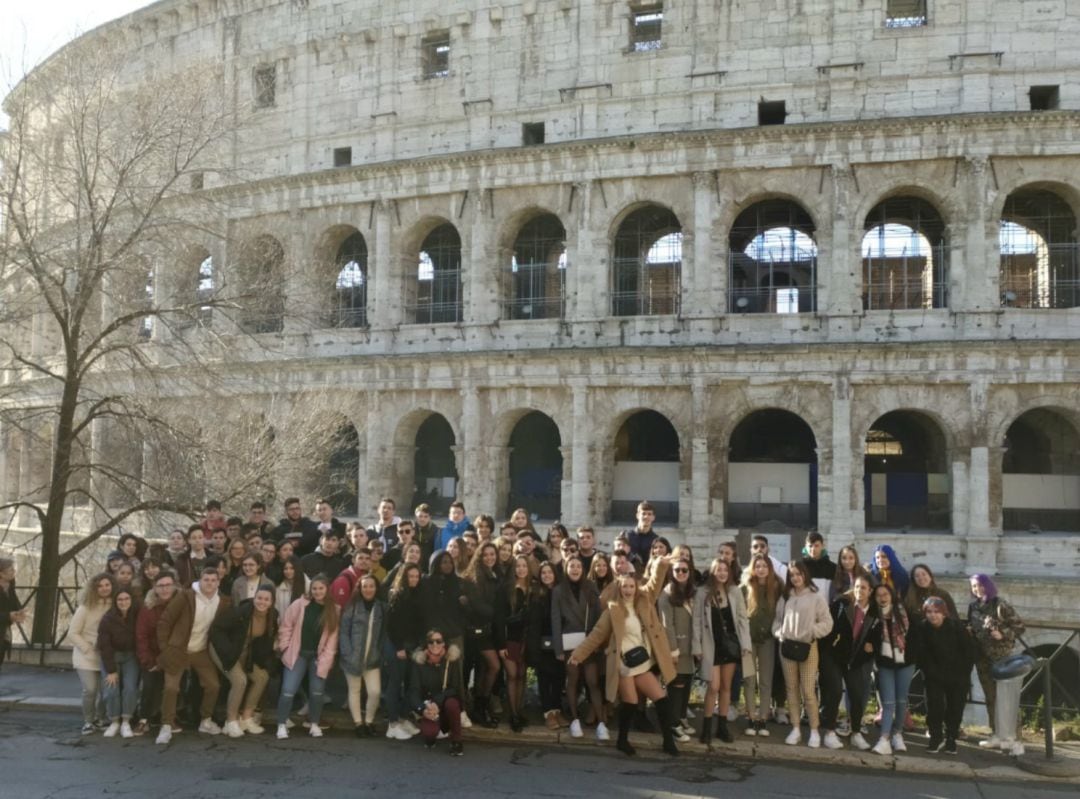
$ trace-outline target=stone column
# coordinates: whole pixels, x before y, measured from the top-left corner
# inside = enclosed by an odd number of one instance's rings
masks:
[[[597,193],[594,180],[575,183],[575,200],[578,210],[578,224],[568,280],[571,301],[568,305],[568,314],[573,314],[572,321],[600,319],[608,315],[607,291],[609,283],[609,269],[606,230],[592,227],[604,216],[592,214],[592,207]]]
[[[851,391],[848,377],[840,376],[834,381],[832,409],[832,493],[828,524],[829,545],[832,551],[838,551],[839,547],[852,542],[856,531],[863,532],[864,520],[857,521],[858,513],[857,503],[853,502],[853,492],[855,488],[853,471],[854,451],[851,433]],[[819,529],[825,534],[825,526],[819,518]]]
[[[560,486],[560,509],[559,516],[563,523],[569,527],[578,525],[579,523],[573,514],[573,447],[564,445],[558,448],[562,457],[562,472]]]
[[[368,319],[373,328],[397,327],[403,322],[402,306],[404,265],[397,263],[391,245],[394,208],[391,201],[379,200],[375,204],[373,261],[369,270]]]
[[[831,223],[824,257],[819,257],[817,283],[821,288],[818,298],[818,310],[830,316],[848,316],[861,313],[862,305],[860,290],[862,279],[861,248],[859,244],[860,220],[850,219],[851,209],[858,201],[855,175],[850,166],[845,164],[832,167],[833,201]],[[829,209],[820,209],[827,213]]]
[[[682,315],[689,318],[718,316],[722,312],[715,287],[718,273],[727,273],[713,257],[713,246],[711,230],[714,213],[716,182],[712,172],[694,172],[691,176],[693,187],[693,214],[692,231],[683,235],[683,257],[681,281],[681,301]],[[686,256],[689,251],[690,255],[689,262]]]
[[[970,449],[968,470],[966,528],[954,528],[954,531],[967,537],[967,567],[970,572],[978,571],[993,574],[997,569],[997,555],[1001,531],[992,531],[990,524],[990,448],[983,446],[974,446]]]
[[[710,525],[718,529],[726,527],[726,511],[729,447],[724,443],[718,443],[710,449],[710,474],[709,491],[711,502],[711,514],[709,520]]]
[[[362,521],[374,513],[379,499],[383,496],[391,496],[399,506],[399,516],[401,507],[411,512],[410,504],[413,497],[413,460],[415,452],[415,446],[397,446],[392,431],[384,430],[384,414],[380,412],[377,400],[369,404],[361,449],[367,452],[361,464],[362,472],[358,494],[358,515]]]
[[[999,261],[991,259],[995,249],[990,242],[997,241],[999,222],[987,216],[993,184],[989,161],[985,156],[971,157],[964,164],[963,174],[966,217],[948,229],[953,248],[950,261],[950,306],[953,310],[968,311],[992,311],[1000,306]]]
[[[468,251],[463,253],[462,272],[461,276],[463,297],[463,320],[470,324],[489,324],[501,318],[500,266],[496,252],[497,246],[491,215],[493,210],[484,190],[474,187],[470,191],[466,218],[460,220],[464,228],[467,224]]]
[[[299,209],[293,209],[289,215],[290,232],[279,234],[284,251],[283,275],[284,291],[282,330],[286,333],[298,333],[321,327],[327,322],[322,317],[326,310],[326,296],[329,292],[320,284],[321,274],[312,268],[313,260],[310,250],[310,241],[305,233],[303,216]]]
[[[590,483],[590,466],[592,421],[588,416],[588,388],[582,381],[572,386],[572,408],[573,406],[571,473],[572,484],[571,493],[571,517],[575,524],[590,524],[594,522],[592,515],[592,487]],[[563,501],[565,507],[566,501],[565,497]]]

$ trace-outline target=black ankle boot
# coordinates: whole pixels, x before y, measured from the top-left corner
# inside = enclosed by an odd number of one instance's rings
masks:
[[[629,756],[634,756],[636,752],[635,748],[630,744],[628,738],[631,726],[633,725],[634,718],[636,711],[636,706],[623,703],[618,706],[618,734],[616,748]]]
[[[716,733],[717,739],[726,743],[733,743],[733,738],[730,733],[727,724],[727,717],[721,714],[717,716]]]
[[[656,709],[663,740],[663,751],[672,756],[676,756],[680,753],[675,742],[672,727],[674,722],[673,711],[670,700],[666,695],[660,699],[653,702]]]
[[[708,746],[712,744],[713,734],[712,717],[703,717],[701,730],[699,734],[699,742]]]

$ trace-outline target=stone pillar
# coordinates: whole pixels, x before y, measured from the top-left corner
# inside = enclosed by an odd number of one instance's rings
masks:
[[[838,551],[840,547],[853,541],[855,533],[863,531],[864,519],[857,523],[858,508],[853,495],[856,489],[853,473],[854,450],[851,433],[851,390],[847,376],[840,376],[834,382],[832,408],[832,495],[827,529],[830,550]],[[826,535],[826,525],[819,518],[819,530]]]
[[[327,326],[331,320],[327,305],[330,289],[323,283],[327,279],[323,269],[317,268],[313,254],[313,243],[305,229],[303,214],[297,209],[291,212],[289,216],[291,230],[280,238],[285,251],[283,268],[284,296],[284,307],[283,332],[288,333],[298,333]]]
[[[694,172],[691,176],[693,187],[693,214],[692,231],[683,233],[683,257],[681,283],[681,301],[682,315],[689,318],[717,316],[723,312],[718,302],[715,286],[718,271],[726,274],[726,269],[718,268],[718,262],[714,260],[711,231],[714,208],[716,182],[712,172]],[[685,256],[690,253],[689,262]]]
[[[590,483],[590,466],[592,421],[588,415],[588,390],[586,385],[582,382],[572,385],[572,417],[571,512],[570,516],[576,524],[590,524],[600,521],[592,519],[592,487]],[[563,501],[565,507],[566,501],[565,497]]]
[[[358,494],[358,515],[361,520],[371,517],[375,513],[379,499],[383,496],[391,496],[399,506],[399,515],[404,515],[401,509],[411,512],[414,483],[413,472],[414,446],[398,446],[394,439],[394,431],[384,430],[385,415],[379,410],[379,403],[374,401],[369,404],[364,431],[365,439],[360,448],[367,454],[361,463],[362,471]]]
[[[726,525],[726,508],[729,447],[724,443],[718,443],[710,449],[710,474],[709,491],[711,503],[711,513],[708,523],[717,529],[723,529]]]
[[[850,166],[845,164],[832,166],[832,195],[831,224],[825,253],[819,257],[817,283],[821,287],[818,298],[818,310],[830,316],[848,316],[861,313],[862,305],[860,290],[862,280],[861,247],[859,243],[861,229],[860,220],[851,220],[851,209],[858,201],[855,175]],[[819,209],[827,214],[829,209]],[[822,271],[823,264],[827,271]]]
[[[572,320],[585,320],[602,319],[608,315],[607,291],[610,279],[606,230],[593,228],[603,220],[603,214],[593,214],[592,207],[599,193],[594,180],[575,183],[575,199],[578,209],[578,225],[573,250],[575,256],[570,264],[570,273],[568,277],[570,301],[567,312],[573,314]]]
[[[709,486],[710,464],[708,441],[705,436],[696,436],[692,439],[691,486],[691,506],[689,514],[691,525],[696,528],[703,528],[709,526],[710,516]],[[684,516],[680,507],[680,517]]]
[[[463,320],[470,324],[489,324],[501,318],[502,298],[500,288],[500,266],[492,218],[493,208],[485,190],[475,187],[470,190],[468,206],[470,216],[459,221],[467,224],[468,251],[463,253],[462,272],[461,276],[463,297]]]
[[[832,515],[835,492],[833,469],[833,451],[831,445],[827,442],[819,445],[815,450],[817,466],[817,518],[814,527],[826,537],[831,533],[832,525]]]
[[[990,516],[990,448],[983,446],[974,446],[970,448],[966,497],[967,501],[966,528],[954,527],[954,531],[967,537],[967,568],[970,573],[976,571],[994,574],[997,569],[997,555],[1001,531],[991,531]],[[959,514],[954,514],[954,520]]]
[[[993,185],[993,180],[988,159],[983,156],[967,158],[963,168],[965,218],[948,229],[953,247],[950,260],[950,306],[953,310],[968,311],[990,311],[1000,307],[999,261],[991,259],[995,249],[991,243],[997,240],[999,221],[987,217]]]
[[[567,526],[580,524],[574,515],[572,503],[573,493],[573,446],[564,446],[558,447],[562,458],[562,470],[560,486],[560,506],[559,519]]]
[[[375,202],[373,256],[369,272],[368,319],[373,328],[397,327],[403,322],[402,303],[404,294],[403,287],[404,265],[397,263],[391,245],[394,209],[389,201],[380,200]]]

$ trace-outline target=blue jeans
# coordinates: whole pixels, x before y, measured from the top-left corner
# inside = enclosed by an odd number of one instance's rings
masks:
[[[393,645],[388,639],[384,645],[382,656],[382,698],[388,721],[392,723],[401,720],[402,716],[403,693],[408,673],[410,661],[407,654],[406,660],[399,660]]]
[[[292,668],[286,667],[282,678],[282,687],[277,709],[277,719],[279,724],[284,724],[288,717],[295,696],[303,683],[304,677],[308,675],[308,717],[311,723],[318,724],[321,717],[325,687],[325,680],[317,675],[317,659],[315,655],[307,656],[299,655]]]
[[[878,689],[882,704],[881,732],[884,737],[902,732],[907,708],[908,693],[915,669],[914,663],[898,667],[878,666]]]
[[[104,680],[108,673],[103,663],[102,668],[102,683],[107,715],[110,720],[122,719],[131,719],[135,713],[138,695],[140,668],[135,652],[116,652],[114,656],[119,681],[116,686],[109,686]]]

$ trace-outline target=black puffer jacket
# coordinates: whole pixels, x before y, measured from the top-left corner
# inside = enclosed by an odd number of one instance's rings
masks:
[[[927,680],[948,685],[968,685],[971,670],[976,658],[976,643],[963,623],[953,618],[946,617],[940,627],[936,628],[924,619],[917,624],[921,645],[918,655],[918,665]]]
[[[210,644],[226,672],[237,663],[251,630],[254,607],[252,600],[245,600],[237,606],[228,608],[221,612],[212,624],[209,636]],[[267,612],[266,632],[258,638],[252,639],[248,651],[248,657],[242,667],[245,672],[250,672],[255,665],[268,671],[275,660],[274,647],[278,630],[278,613],[272,605]]]
[[[832,631],[818,643],[823,656],[828,656],[843,669],[854,669],[873,659],[873,652],[865,652],[865,644],[870,643],[872,650],[876,649],[881,630],[880,621],[876,616],[871,616],[868,609],[861,628],[858,641],[854,640],[853,629],[855,608],[853,603],[842,597],[835,600],[829,609],[833,620]]]
[[[420,585],[414,588],[405,587],[390,595],[387,612],[387,631],[388,637],[395,651],[405,651],[409,653],[424,644],[426,631]]]
[[[462,657],[458,646],[448,646],[445,655],[438,664],[429,664],[425,648],[418,649],[413,653],[414,685],[417,686],[420,702],[432,701],[441,706],[445,699],[455,697],[460,699],[463,695],[461,680],[461,669],[453,665]]]
[[[477,572],[476,581],[466,579],[462,581],[462,590],[466,600],[464,607],[464,618],[466,629],[473,635],[492,636],[498,597],[505,584],[496,574],[480,568]]]

